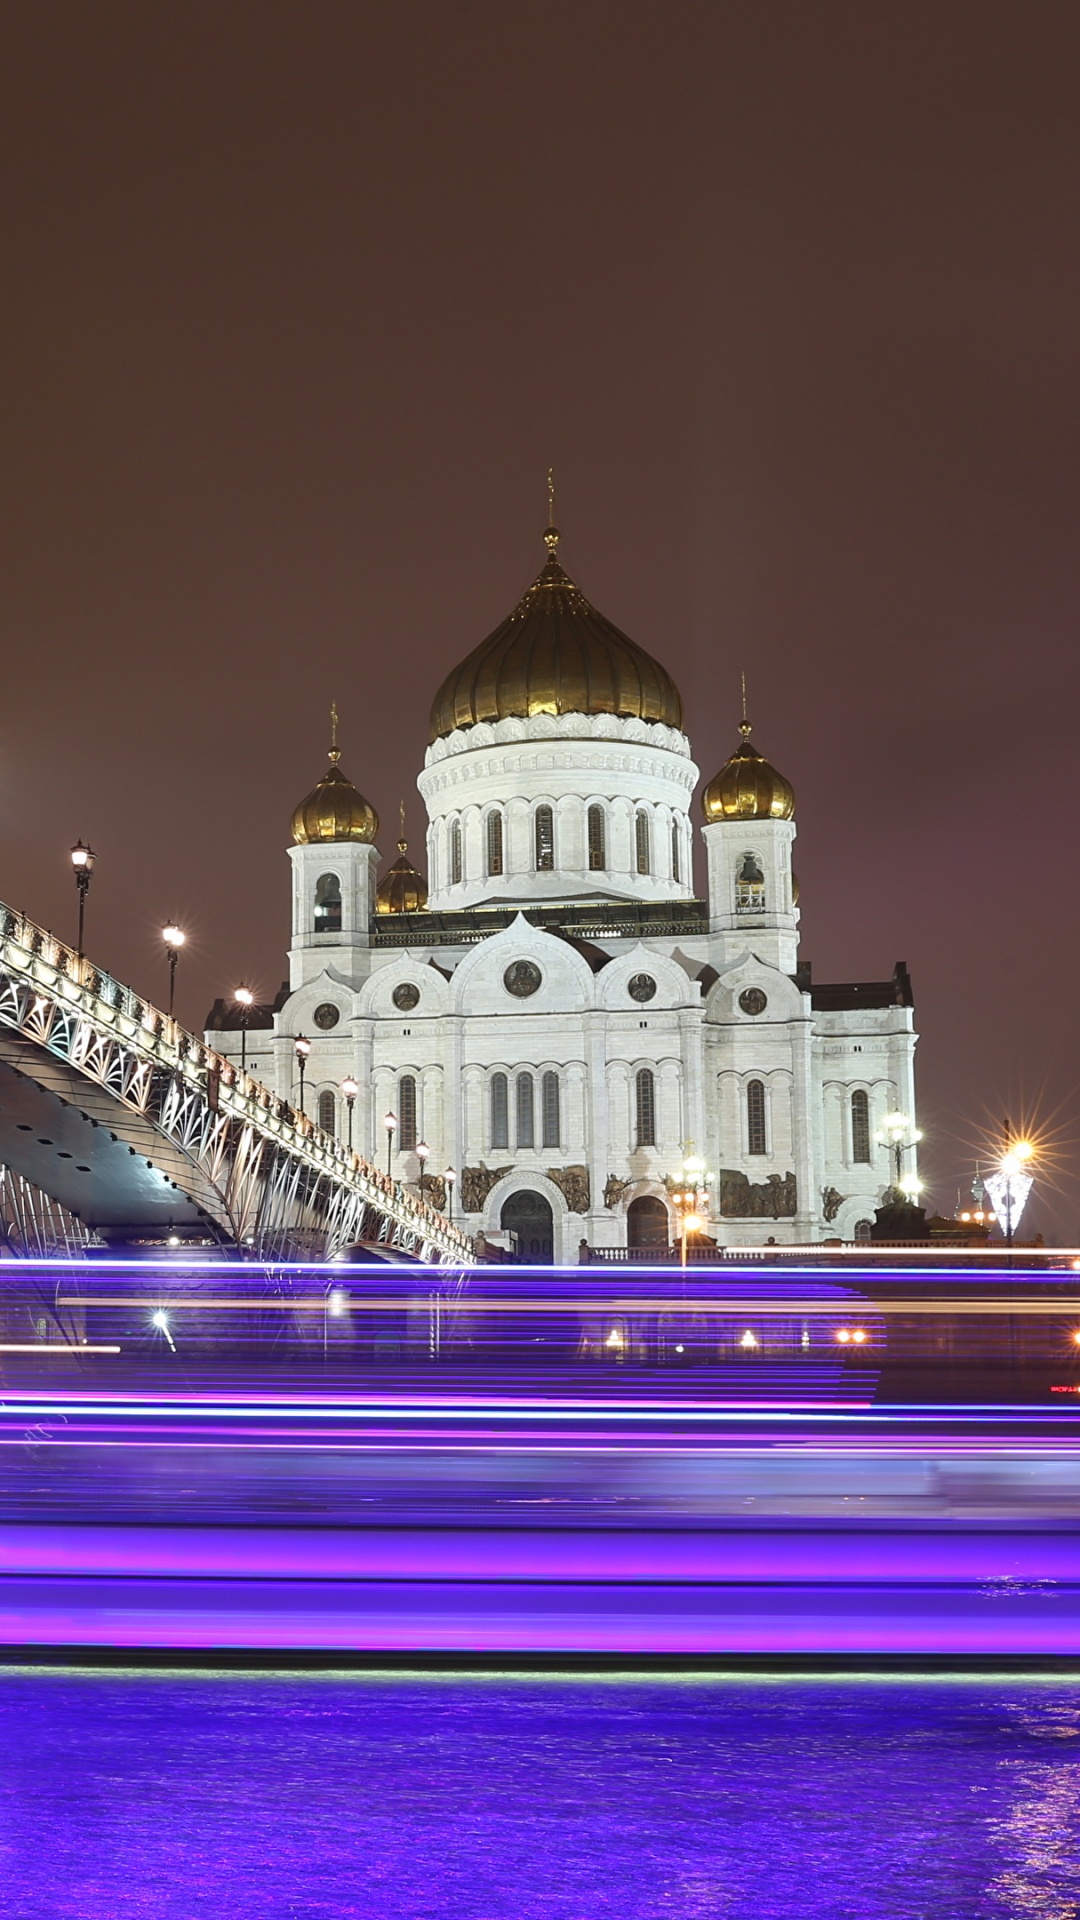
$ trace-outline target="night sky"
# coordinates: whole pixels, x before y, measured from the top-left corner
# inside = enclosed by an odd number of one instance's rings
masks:
[[[340,703],[344,768],[382,813],[381,852],[392,860],[401,796],[415,850],[424,820],[415,788],[431,698],[445,671],[500,621],[542,564],[546,467],[555,465],[564,564],[592,600],[675,673],[705,779],[733,749],[743,668],[758,742],[796,786],[804,950],[819,980],[883,978],[902,957],[915,977],[925,1175],[945,1211],[1004,1119],[1038,1122],[1058,1165],[1031,1216],[1049,1236],[1080,1239],[1080,1102],[1076,1101],[1080,356],[1080,9],[1070,4],[577,0],[555,4],[58,3],[0,10],[0,230],[2,234],[0,897],[73,938],[76,908],[67,848],[81,835],[98,851],[86,939],[93,957],[159,1001],[168,989],[158,930],[170,913],[188,930],[177,1009],[197,1029],[212,999],[246,977],[269,995],[286,971],[289,812],[324,768],[331,698]]]

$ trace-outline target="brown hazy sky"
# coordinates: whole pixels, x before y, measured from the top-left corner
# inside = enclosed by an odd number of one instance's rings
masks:
[[[90,952],[146,993],[164,993],[158,930],[170,912],[188,928],[178,1008],[191,1025],[242,976],[276,988],[288,933],[287,818],[323,766],[330,698],[340,703],[345,767],[383,814],[382,852],[393,858],[398,797],[421,844],[417,775],[436,683],[506,612],[541,564],[545,468],[555,463],[564,561],[590,598],[676,673],[704,776],[731,750],[744,666],[759,743],[797,787],[804,949],[820,979],[883,977],[902,956],[915,975],[926,1170],[936,1203],[950,1208],[986,1127],[1036,1111],[1057,1139],[1058,1185],[1035,1209],[1046,1233],[1080,1238],[1080,1103],[1076,1102],[1080,358],[1080,8],[1069,4],[579,0],[536,7],[485,0],[22,4],[0,7],[1,390],[0,897],[71,935],[75,902],[66,850],[80,834],[99,852],[87,923]]]

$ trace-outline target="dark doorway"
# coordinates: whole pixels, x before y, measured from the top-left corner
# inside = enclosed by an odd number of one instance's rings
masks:
[[[627,1211],[628,1246],[632,1249],[656,1251],[667,1251],[669,1247],[669,1228],[667,1208],[661,1200],[654,1196],[642,1196],[632,1201]]]
[[[523,1264],[551,1265],[554,1257],[554,1233],[552,1208],[547,1200],[536,1191],[524,1190],[513,1194],[503,1205],[500,1218],[501,1230],[516,1237],[514,1259]]]

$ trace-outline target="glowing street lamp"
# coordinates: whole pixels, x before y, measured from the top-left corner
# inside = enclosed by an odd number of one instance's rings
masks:
[[[254,992],[242,982],[236,989],[234,995],[234,1002],[240,1010],[241,1048],[241,1071],[246,1074],[246,1052],[248,1025],[251,1009],[254,1003]]]
[[[446,1169],[444,1176],[447,1192],[447,1217],[449,1225],[453,1225],[453,1205],[454,1187],[457,1177],[456,1170],[451,1166]]]
[[[297,1061],[299,1081],[299,1112],[304,1113],[304,1086],[307,1061],[311,1051],[311,1042],[305,1035],[299,1034],[294,1043],[294,1053]]]
[[[687,1263],[687,1235],[704,1230],[709,1214],[711,1196],[709,1190],[713,1177],[706,1169],[704,1160],[690,1154],[684,1161],[681,1173],[681,1185],[672,1195],[672,1202],[676,1209],[680,1227],[680,1265],[685,1270]]]
[[[1006,1243],[1011,1252],[1015,1230],[1033,1186],[1033,1176],[1026,1170],[1036,1151],[1031,1142],[1022,1139],[1018,1141],[1008,1141],[995,1172],[987,1177],[985,1184],[999,1219],[1004,1222]]]
[[[353,1134],[354,1112],[355,1103],[359,1090],[358,1082],[351,1076],[346,1076],[340,1084],[340,1090],[346,1102],[347,1110],[347,1132],[348,1150],[351,1155],[353,1149]]]
[[[169,991],[168,1012],[171,1019],[174,1011],[176,969],[180,950],[185,943],[185,934],[171,918],[162,929],[162,937],[168,954],[169,970]]]
[[[394,1136],[398,1125],[397,1118],[393,1111],[388,1111],[384,1117],[383,1123],[387,1136],[387,1178],[391,1177],[392,1160],[391,1160]]]
[[[922,1188],[919,1182],[903,1176],[904,1155],[914,1151],[923,1134],[913,1127],[909,1116],[898,1110],[883,1115],[882,1123],[875,1135],[876,1142],[889,1150],[893,1166],[893,1187],[914,1205]]]
[[[75,882],[78,892],[78,944],[77,951],[79,959],[83,959],[84,949],[84,921],[86,897],[95,863],[96,856],[91,848],[83,843],[80,839],[71,850],[70,854]]]
[[[425,1166],[431,1149],[423,1139],[417,1142],[415,1150],[420,1166],[419,1188],[421,1202],[423,1202],[425,1194]]]

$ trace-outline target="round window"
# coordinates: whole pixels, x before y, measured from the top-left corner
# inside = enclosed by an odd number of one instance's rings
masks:
[[[655,996],[657,989],[657,983],[651,975],[642,972],[633,976],[628,983],[628,991],[631,998],[640,1003],[648,1002]]]
[[[529,997],[539,989],[542,979],[540,970],[532,961],[520,960],[511,964],[506,970],[503,977],[503,983],[507,991],[516,997]]]
[[[740,994],[738,1003],[742,1011],[747,1015],[754,1016],[760,1015],[765,1009],[767,1005],[767,996],[760,988],[752,987],[745,990]]]
[[[420,999],[420,989],[413,982],[402,982],[392,991],[392,1000],[395,1007],[404,1012],[412,1011],[418,1004]]]
[[[314,1024],[322,1030],[327,1031],[333,1028],[340,1022],[340,1009],[332,1003],[321,1003],[314,1011],[313,1018]]]

